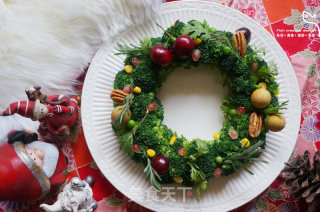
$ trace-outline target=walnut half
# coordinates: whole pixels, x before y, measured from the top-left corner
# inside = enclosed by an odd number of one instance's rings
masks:
[[[250,115],[249,128],[249,133],[250,137],[255,138],[259,136],[261,132],[262,124],[262,116],[257,114],[258,113],[253,113]]]

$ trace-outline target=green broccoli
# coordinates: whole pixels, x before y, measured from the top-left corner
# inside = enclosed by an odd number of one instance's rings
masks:
[[[233,105],[234,108],[241,107],[245,107],[247,111],[248,111],[252,110],[252,106],[250,98],[250,96],[244,94],[240,94],[238,93],[232,92],[228,97],[227,99],[229,100],[231,105]]]
[[[232,77],[234,74],[234,69],[238,67],[235,66],[235,64],[240,64],[238,63],[239,57],[238,59],[237,55],[231,53],[227,55],[222,58],[224,59],[219,60],[219,66],[220,68],[227,76]]]
[[[138,96],[135,97],[131,106],[132,118],[132,119],[136,121],[140,121],[145,115],[146,113],[146,109],[151,102],[155,102],[158,104],[158,108],[154,111],[150,112],[148,116],[153,115],[155,115],[157,119],[163,120],[163,113],[164,113],[162,104],[161,104],[160,100],[151,95],[143,93]]]
[[[114,89],[120,89],[122,90],[126,84],[130,84],[131,75],[126,73],[123,69],[122,71],[120,71],[116,74],[114,82]]]
[[[240,94],[244,94],[247,96],[249,96],[254,90],[258,88],[256,84],[256,79],[252,73],[247,73],[249,74],[239,76],[232,79],[232,88],[231,86],[232,92]]]
[[[235,119],[236,123],[236,130],[238,133],[240,139],[244,138],[248,138],[249,136],[248,130],[249,128],[250,115],[249,113],[245,113],[247,114],[240,115]]]
[[[154,148],[161,143],[161,142],[156,133],[153,131],[151,126],[145,125],[142,124],[137,130],[133,138],[134,144],[137,144],[142,145],[146,147],[146,149],[150,148]]]
[[[212,145],[208,145],[208,152],[204,154],[201,155],[197,158],[196,165],[198,165],[200,171],[204,173],[206,176],[206,178],[208,178],[213,175],[214,170],[217,166],[216,163],[215,159],[216,161],[217,154],[215,149],[214,144]]]
[[[152,63],[152,61],[148,58],[149,59],[146,58],[142,60],[142,61],[139,65],[135,67],[133,72],[131,73],[134,85],[139,86],[142,90],[143,94],[144,93],[154,92],[158,90],[161,85],[160,83],[159,76],[159,67]]]
[[[272,82],[267,85],[267,90],[272,94],[276,96],[277,94],[278,96],[279,90],[279,84],[275,81]]]
[[[157,133],[158,138],[162,140],[162,142],[170,143],[169,142],[170,140],[173,135],[173,134],[172,130],[165,125],[160,125],[159,130]]]
[[[277,97],[273,95],[271,95],[271,101],[267,108],[270,108],[279,106],[279,102]]]
[[[197,47],[200,51],[201,53],[200,62],[207,64],[212,64],[216,62],[214,61],[220,61],[220,60],[224,54],[223,51],[223,46],[215,41],[209,39],[206,41],[202,41]]]
[[[173,150],[169,152],[168,156],[169,162],[170,160],[169,171],[170,175],[174,177],[180,177],[184,179],[186,175],[189,175],[190,169],[190,168],[187,163],[187,161],[184,156],[179,155],[177,151],[173,151]]]

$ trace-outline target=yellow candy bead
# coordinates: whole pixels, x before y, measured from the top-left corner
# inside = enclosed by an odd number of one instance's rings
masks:
[[[147,155],[150,157],[154,157],[156,153],[153,149],[147,149]]]
[[[250,145],[250,141],[246,138],[245,138],[241,140],[242,146],[242,148],[248,148]]]
[[[263,88],[263,89],[267,89],[267,84],[265,82],[261,82],[257,85],[259,86]]]
[[[133,67],[130,65],[126,65],[124,69],[125,69],[125,72],[129,74],[133,72]]]
[[[177,183],[181,184],[183,181],[184,180],[180,177],[173,177],[173,180]]]
[[[136,93],[141,93],[141,88],[137,86],[132,90]]]
[[[170,144],[173,145],[176,140],[176,137],[174,135],[170,140]]]
[[[213,135],[213,137],[216,141],[217,139],[218,141],[220,134],[219,132],[215,132]]]
[[[201,39],[199,38],[197,38],[193,40],[195,45],[199,45],[201,43]]]

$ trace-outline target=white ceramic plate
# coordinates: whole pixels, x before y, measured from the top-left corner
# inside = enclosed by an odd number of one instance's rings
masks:
[[[265,61],[275,61],[279,69],[279,75],[277,80],[280,84],[280,93],[278,97],[280,102],[289,100],[288,109],[284,113],[287,123],[285,129],[277,133],[268,133],[266,150],[261,157],[269,163],[255,163],[249,167],[256,175],[252,176],[242,170],[230,176],[209,180],[207,191],[201,193],[201,201],[197,202],[194,195],[183,200],[182,190],[173,185],[172,195],[173,201],[169,198],[164,199],[165,196],[159,195],[157,201],[147,191],[151,184],[144,179],[143,166],[134,162],[119,149],[118,139],[115,135],[111,127],[110,115],[113,109],[113,104],[109,97],[110,93],[113,89],[113,82],[116,73],[123,68],[123,62],[124,56],[115,56],[117,43],[126,44],[138,44],[139,40],[147,35],[154,37],[162,35],[162,31],[155,24],[154,20],[129,29],[110,44],[104,44],[97,53],[91,64],[85,81],[82,98],[82,122],[87,143],[93,158],[104,175],[117,189],[140,204],[150,209],[160,211],[227,211],[238,207],[254,198],[269,186],[278,175],[291,154],[297,138],[300,120],[300,98],[297,81],[293,70],[287,56],[273,37],[262,27],[256,22],[238,11],[216,4],[197,1],[188,1],[163,4],[161,15],[155,20],[161,25],[168,28],[177,19],[186,22],[193,19],[201,21],[205,19],[212,26],[220,30],[234,31],[243,26],[248,27],[252,33],[250,44],[266,48]],[[205,139],[211,139],[213,132],[220,129],[222,123],[220,109],[221,101],[220,97],[215,98],[214,88],[207,84],[205,88],[201,88],[190,93],[183,89],[177,90],[171,90],[167,82],[162,89],[160,97],[165,106],[165,123],[179,133],[187,134],[188,138],[201,137]],[[194,114],[196,106],[191,106],[199,100],[213,105],[205,109],[205,116],[196,120]],[[202,78],[205,82],[207,72],[204,69],[203,74],[183,78],[190,86],[199,87]],[[190,120],[194,120],[197,124],[203,120],[203,125],[195,127],[187,124]],[[178,114],[176,119],[171,117],[179,112],[182,108],[189,111],[182,116]],[[182,107],[178,104],[172,103],[184,101],[183,106],[192,105],[188,107]],[[207,88],[211,89],[212,93],[200,93]],[[210,100],[204,97],[213,96]],[[193,82],[198,77],[200,81]],[[177,78],[172,77],[169,81]],[[212,79],[213,75],[207,78]]]

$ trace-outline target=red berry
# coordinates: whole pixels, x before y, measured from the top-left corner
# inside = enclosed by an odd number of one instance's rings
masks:
[[[136,66],[140,64],[141,62],[142,61],[138,58],[133,58],[132,61],[132,63]]]
[[[192,52],[195,48],[195,46],[194,42],[189,36],[185,35],[180,35],[175,41],[172,48],[173,54],[177,57],[181,59],[186,59],[192,56]]]
[[[247,43],[247,45],[250,41],[251,37],[251,32],[248,28],[242,27],[244,28],[240,28],[235,31],[242,31],[240,32],[244,33]]]
[[[128,84],[124,86],[123,90],[124,92],[129,94],[131,92],[131,88],[130,84]]]
[[[180,147],[178,151],[178,154],[183,157],[185,156],[184,150],[186,149],[184,147]]]
[[[139,153],[141,153],[141,150],[138,144],[135,144],[133,147],[134,152]]]
[[[151,112],[157,109],[158,105],[156,102],[153,102],[149,104],[147,108],[147,110]]]
[[[201,54],[199,49],[194,49],[192,53],[192,57],[193,61],[197,62],[198,61],[199,61]]]
[[[151,59],[154,63],[163,67],[165,67],[171,64],[172,60],[172,55],[169,49],[161,45],[156,45],[152,47],[150,51],[150,57]]]
[[[216,177],[217,178],[221,176],[222,172],[223,171],[219,168],[215,169],[213,174],[215,178]]]
[[[237,114],[239,114],[240,115],[245,113],[246,112],[245,107],[238,107],[237,110]]]
[[[169,161],[167,157],[163,155],[160,154],[156,156],[152,159],[151,165],[156,172],[157,170],[157,172],[160,176],[166,174],[169,168]]]

